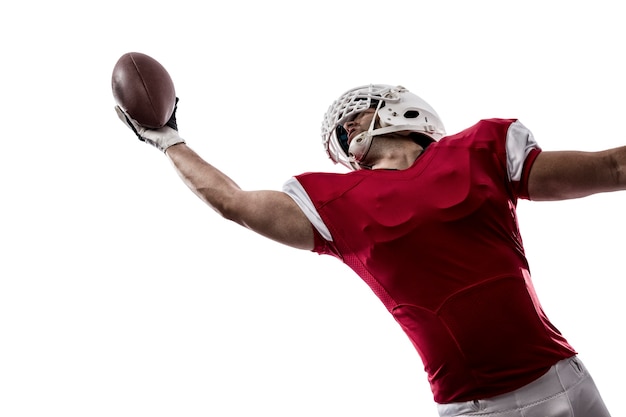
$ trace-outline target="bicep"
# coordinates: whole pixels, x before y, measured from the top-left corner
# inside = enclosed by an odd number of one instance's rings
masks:
[[[539,154],[530,169],[528,180],[528,189],[530,200],[562,200],[582,197],[601,192],[613,191],[624,188],[619,175],[620,169],[618,159],[618,149],[599,152],[583,152],[573,151],[543,152]]]
[[[231,201],[228,218],[257,233],[283,244],[300,249],[311,250],[314,245],[314,237],[312,225],[295,201],[284,192],[268,190],[256,191],[245,191],[241,190],[236,192]]]

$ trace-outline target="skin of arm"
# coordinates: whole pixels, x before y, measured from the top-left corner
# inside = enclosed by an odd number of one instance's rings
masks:
[[[264,236],[283,244],[300,249],[311,250],[314,244],[314,238],[312,225],[292,198],[283,192],[267,190],[257,191],[244,191],[231,179],[223,173],[205,161],[201,157],[185,144],[177,144],[167,149],[166,154],[184,183],[202,200],[222,216]]]
[[[529,176],[529,195],[532,201],[548,201],[563,200],[583,197],[598,193],[626,190],[626,146],[612,149],[596,152],[564,151],[547,151],[539,154],[531,169]]]

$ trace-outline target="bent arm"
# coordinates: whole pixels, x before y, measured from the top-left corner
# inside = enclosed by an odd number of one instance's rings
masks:
[[[626,190],[626,147],[622,147],[598,152],[559,151],[555,152],[541,152],[533,164],[529,176],[528,190],[530,199],[539,201],[562,200],[584,197],[592,194],[622,190]]]
[[[314,241],[312,225],[298,206],[287,194],[279,191],[244,191],[232,180],[216,168],[209,164],[185,144],[178,144],[167,149],[166,154],[185,183],[197,196],[222,216],[264,236],[286,245],[301,249],[309,250],[313,249]]]

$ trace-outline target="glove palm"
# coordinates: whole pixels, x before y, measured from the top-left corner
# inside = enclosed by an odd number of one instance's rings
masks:
[[[115,110],[120,120],[130,128],[140,140],[149,144],[164,152],[171,146],[181,143],[185,143],[184,139],[179,136],[175,114],[177,107],[175,106],[173,113],[166,125],[158,129],[149,129],[144,127],[139,124],[127,113],[117,105]],[[178,103],[178,97],[175,102]]]

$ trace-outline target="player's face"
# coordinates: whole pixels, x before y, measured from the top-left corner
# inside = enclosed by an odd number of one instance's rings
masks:
[[[375,113],[375,109],[368,109],[358,114],[352,119],[344,123],[343,127],[347,131],[348,137],[348,143],[350,143],[353,138],[359,134],[368,130],[370,126],[373,117]]]

